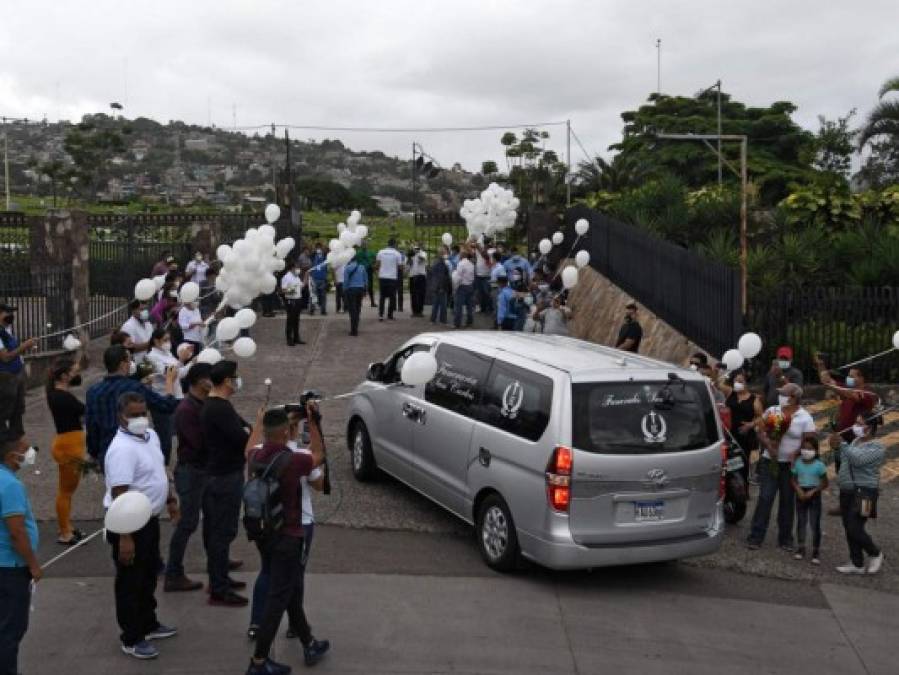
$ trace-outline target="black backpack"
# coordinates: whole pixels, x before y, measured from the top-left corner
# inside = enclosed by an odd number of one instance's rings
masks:
[[[284,523],[283,505],[280,494],[280,478],[285,462],[292,455],[288,449],[277,454],[268,464],[255,462],[255,457],[250,462],[250,478],[243,489],[243,502],[244,510],[243,523],[249,540],[255,542],[266,542],[280,530]]]

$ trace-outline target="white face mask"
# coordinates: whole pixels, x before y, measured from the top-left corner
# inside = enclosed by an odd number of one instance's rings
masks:
[[[129,366],[129,375],[133,375],[136,374],[137,370],[137,366],[136,362],[132,361],[130,361]]]
[[[853,425],[852,430],[854,435],[858,438],[865,436],[865,427],[861,425]]]
[[[235,377],[235,391],[240,391],[242,388],[242,379],[241,377],[237,377],[236,379]]]
[[[791,401],[791,397],[783,395],[779,395],[778,398],[779,405],[782,407],[790,405]]]
[[[789,369],[791,365],[791,361],[782,359],[778,361],[778,363],[779,367],[783,370]]]
[[[698,367],[697,364],[693,363],[691,363],[689,367],[691,371],[698,371]]]
[[[37,450],[31,445],[22,456],[21,464],[25,466],[30,466],[35,464],[37,455]]]
[[[814,459],[816,455],[815,451],[813,449],[809,449],[803,448],[801,451],[801,455],[802,459],[806,461],[810,461]]]
[[[744,382],[742,382],[738,381],[734,383],[734,391],[739,392],[744,392],[746,387]]]
[[[150,316],[149,311],[145,309],[140,312],[140,320],[144,322],[148,321]]]
[[[146,433],[149,427],[149,418],[145,416],[141,417],[131,418],[127,420],[127,428],[130,433],[137,436],[143,437]]]
[[[162,351],[166,352],[170,352],[172,347],[172,346],[171,342],[164,342],[159,347]]]

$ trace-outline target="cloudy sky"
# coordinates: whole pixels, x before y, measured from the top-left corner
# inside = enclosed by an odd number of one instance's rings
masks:
[[[726,92],[753,106],[786,99],[798,103],[797,121],[813,130],[818,114],[837,116],[854,107],[864,114],[875,102],[877,89],[887,77],[899,74],[899,4],[894,0],[865,0],[861,3],[782,0],[743,2],[568,0],[418,0],[186,1],[32,0],[6,4],[0,23],[0,115],[75,119],[121,100],[127,117],[143,116],[225,127],[276,124],[399,128],[513,125],[569,119],[588,152],[602,152],[620,137],[620,111],[638,106],[656,87],[656,38],[662,38],[661,88],[664,93],[689,95],[721,78]],[[452,133],[295,132],[297,138],[339,137],[350,147],[406,156],[414,139],[445,166],[459,161],[475,170],[483,159],[500,159],[499,131]],[[554,127],[550,143],[564,153],[564,127]],[[573,143],[572,161],[583,159],[582,151]]]

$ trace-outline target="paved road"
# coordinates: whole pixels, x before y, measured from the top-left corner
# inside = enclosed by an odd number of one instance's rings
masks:
[[[899,629],[899,585],[891,561],[899,561],[899,546],[887,535],[899,513],[895,490],[884,499],[878,535],[888,540],[886,574],[874,579],[838,579],[829,568],[846,554],[837,522],[827,521],[824,567],[818,571],[770,548],[751,555],[741,544],[746,527],[732,528],[720,554],[677,564],[559,574],[531,568],[511,576],[496,576],[481,563],[468,528],[389,478],[364,486],[352,481],[343,436],[345,402],[325,403],[326,430],[336,487],[334,496],[316,500],[319,517],[330,524],[319,528],[310,571],[309,611],[320,634],[335,640],[334,656],[319,668],[328,673],[463,673],[734,672],[895,672],[888,649]],[[26,673],[241,673],[250,650],[243,636],[248,612],[207,607],[201,594],[159,595],[162,619],[178,624],[183,634],[163,646],[163,659],[154,663],[133,663],[117,652],[108,548],[96,540],[52,568],[37,593],[22,664]],[[399,321],[379,323],[368,313],[359,339],[348,337],[345,315],[303,319],[302,332],[309,345],[289,349],[282,342],[283,318],[261,319],[253,332],[261,347],[257,356],[243,367],[244,390],[235,401],[248,418],[265,398],[264,378],[273,377],[272,401],[287,400],[309,386],[333,395],[353,388],[371,360],[382,358],[409,336],[431,327],[426,321],[398,314]],[[42,522],[41,560],[56,554],[53,505],[56,472],[48,453],[42,453],[35,471],[24,474]],[[87,532],[99,527],[101,485],[88,478],[76,496],[76,516]],[[53,433],[39,392],[31,392],[26,423],[32,438],[47,450]],[[201,577],[205,562],[196,540],[188,553],[188,572]],[[233,552],[246,561],[246,580],[256,568],[254,551],[241,539]],[[280,641],[278,655],[298,665],[297,651]]]

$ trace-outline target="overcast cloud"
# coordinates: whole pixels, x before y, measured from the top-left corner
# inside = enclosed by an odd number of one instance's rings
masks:
[[[876,101],[876,90],[887,77],[899,74],[899,4],[894,0],[867,0],[858,3],[758,0],[754,2],[522,0],[456,0],[452,2],[383,0],[273,1],[216,2],[155,0],[151,3],[30,0],[22,3],[6,2],[0,22],[0,115],[76,119],[86,112],[107,111],[111,100],[125,103],[125,115],[232,127],[234,105],[238,126],[275,123],[338,126],[411,127],[501,125],[569,119],[588,151],[603,152],[620,137],[620,112],[638,106],[656,87],[656,38],[662,38],[662,92],[690,95],[721,77],[726,91],[752,106],[786,99],[798,103],[797,121],[814,130],[817,115],[838,116],[856,106],[862,116]],[[446,167],[457,160],[475,171],[485,158],[501,159],[500,132],[375,134],[358,132],[318,133],[294,131],[295,138],[340,137],[349,147],[407,156],[414,139]],[[564,127],[550,129],[553,146],[564,154]],[[573,162],[584,158],[573,144]]]

